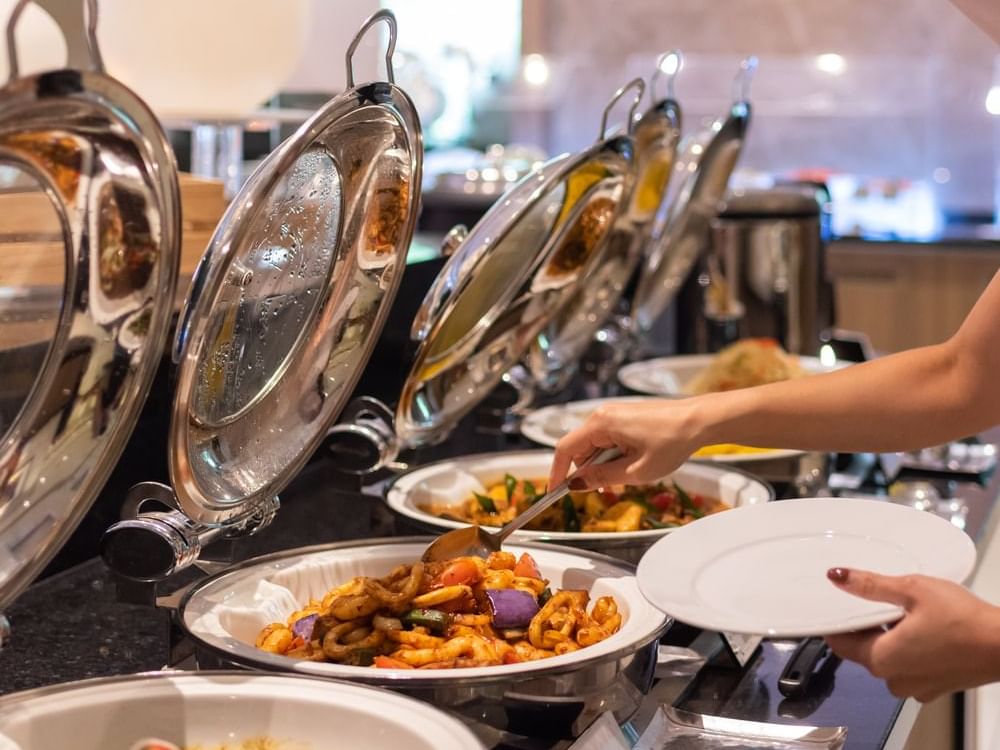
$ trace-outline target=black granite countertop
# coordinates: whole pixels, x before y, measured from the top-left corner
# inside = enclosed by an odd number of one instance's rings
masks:
[[[117,601],[113,578],[100,560],[92,559],[31,586],[8,612],[13,631],[9,646],[0,655],[0,693],[93,677],[160,669],[168,662],[169,612]],[[891,695],[883,683],[855,664],[843,663],[811,695],[799,700],[784,699],[777,691],[777,679],[795,643],[767,642],[745,669],[707,667],[683,683],[683,690],[666,680],[659,682],[648,702],[676,701],[688,710],[759,721],[848,727],[847,750],[872,750],[883,747],[903,703]],[[326,459],[314,460],[282,495],[283,506],[274,524],[262,534],[246,541],[238,556],[244,558],[276,550],[346,539],[391,535],[394,523],[378,498],[355,491]],[[479,436],[468,439],[457,439],[419,458],[419,462],[444,455],[525,446],[514,438]],[[985,488],[970,484],[957,488],[970,498],[969,528],[975,537],[986,524],[999,488],[996,482]],[[505,747],[537,747],[509,744]]]

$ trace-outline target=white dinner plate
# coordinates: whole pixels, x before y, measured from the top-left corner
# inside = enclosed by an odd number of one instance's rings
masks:
[[[714,361],[717,355],[713,354],[683,355],[660,358],[631,363],[622,367],[618,373],[620,383],[634,392],[664,397],[676,398],[689,396],[687,387],[691,380]],[[812,374],[819,374],[844,368],[851,363],[839,362],[832,365],[825,365],[816,357],[798,356],[800,367]]]
[[[651,396],[625,396],[621,397],[585,400],[553,405],[534,410],[525,416],[520,425],[521,433],[528,439],[545,446],[554,447],[560,438],[569,432],[581,426],[584,422],[596,409],[605,404],[641,402],[655,398]],[[718,463],[741,463],[784,459],[802,455],[805,451],[789,449],[768,449],[750,453],[737,453],[702,456],[694,456],[692,460]]]
[[[829,567],[863,569],[889,575],[922,574],[962,583],[972,571],[976,557],[974,543],[964,532],[938,516],[884,501],[840,498],[817,498],[782,501],[740,508],[701,519],[661,539],[642,557],[637,573],[640,589],[650,602],[678,620],[709,630],[784,638],[829,635],[888,624],[902,617],[902,609],[893,605],[859,599],[840,590],[825,577]]]

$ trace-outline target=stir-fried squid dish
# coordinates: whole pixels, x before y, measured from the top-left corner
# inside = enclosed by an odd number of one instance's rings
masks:
[[[775,340],[768,338],[752,338],[739,341],[721,350],[709,365],[692,379],[684,389],[691,395],[695,395],[746,388],[800,377],[806,374],[797,358],[785,352]]]
[[[627,532],[681,526],[706,515],[731,508],[720,500],[686,492],[675,483],[660,483],[637,486],[625,485],[584,492],[573,492],[525,527],[531,529],[544,531],[593,532]],[[504,479],[489,486],[485,494],[474,493],[461,504],[431,503],[419,506],[421,510],[439,517],[486,526],[501,526],[525,510],[546,492],[545,480],[520,479],[508,474]]]
[[[617,631],[623,620],[613,596],[599,597],[589,610],[589,592],[578,590],[552,590],[530,555],[499,551],[487,558],[463,557],[444,562],[403,564],[382,578],[358,577],[329,591],[320,601],[313,600],[282,623],[271,623],[259,635],[255,645],[262,650],[294,658],[392,669],[477,667],[518,663],[567,653],[602,641]]]

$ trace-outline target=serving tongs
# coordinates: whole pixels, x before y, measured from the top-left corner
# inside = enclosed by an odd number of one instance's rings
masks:
[[[574,488],[574,481],[582,470],[592,465],[601,465],[622,457],[622,452],[617,448],[610,448],[595,452],[581,463],[566,479],[537,500],[528,508],[495,532],[490,532],[477,525],[452,530],[441,535],[428,546],[421,557],[424,562],[443,561],[466,556],[488,557],[491,553],[499,551],[504,540],[513,533],[533,520],[566,495]]]

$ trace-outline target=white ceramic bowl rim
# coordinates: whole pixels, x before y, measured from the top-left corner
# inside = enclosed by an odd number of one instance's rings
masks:
[[[0,747],[22,747],[4,735],[8,722],[30,720],[57,720],[58,712],[82,706],[112,704],[126,692],[128,699],[162,701],[166,695],[181,696],[187,700],[202,700],[204,696],[266,698],[278,703],[292,704],[301,701],[311,704],[325,704],[332,708],[356,711],[369,702],[376,704],[377,710],[369,710],[380,715],[391,716],[396,724],[429,741],[436,747],[449,750],[461,750],[484,747],[463,722],[433,706],[416,699],[370,686],[293,674],[259,674],[237,670],[192,672],[166,671],[102,677],[52,685],[0,696]],[[224,711],[220,716],[220,741],[226,740],[231,729]],[[297,748],[304,745],[294,740],[290,746]]]
[[[284,576],[311,588],[321,596],[322,588],[316,585],[316,576],[331,580],[331,565],[363,567],[372,563],[387,571],[398,564],[418,559],[431,538],[404,537],[353,541],[283,552],[252,560],[203,581],[190,590],[179,607],[181,625],[195,640],[226,660],[266,670],[283,671],[378,684],[396,683],[407,686],[500,682],[575,671],[588,664],[625,657],[660,637],[670,620],[641,596],[632,565],[600,554],[552,545],[527,543],[506,546],[512,553],[530,552],[554,588],[561,588],[562,577],[568,574],[577,587],[586,580],[594,596],[613,595],[623,615],[622,629],[603,641],[574,652],[537,661],[475,668],[447,669],[387,669],[298,660],[261,651],[248,642],[231,634],[229,622],[255,605],[263,584],[268,592],[278,589],[270,580]],[[287,589],[283,589],[287,604],[273,612],[273,619],[285,617],[303,604],[288,597]],[[334,585],[350,578],[332,576]]]
[[[385,501],[392,511],[422,524],[447,529],[463,528],[469,524],[435,516],[419,509],[413,497],[422,483],[437,476],[475,475],[477,471],[497,471],[499,465],[506,463],[523,466],[536,464],[542,473],[547,473],[554,452],[543,449],[527,450],[477,454],[438,461],[403,473],[389,482],[385,490]],[[734,506],[774,501],[775,493],[771,486],[749,473],[729,467],[697,462],[687,462],[672,475],[683,488],[686,475],[693,481],[714,483],[723,489],[727,497],[737,501]],[[671,527],[664,529],[651,529],[628,532],[573,532],[522,530],[515,532],[511,539],[553,542],[616,542],[631,544],[641,541],[653,541],[682,527]]]

